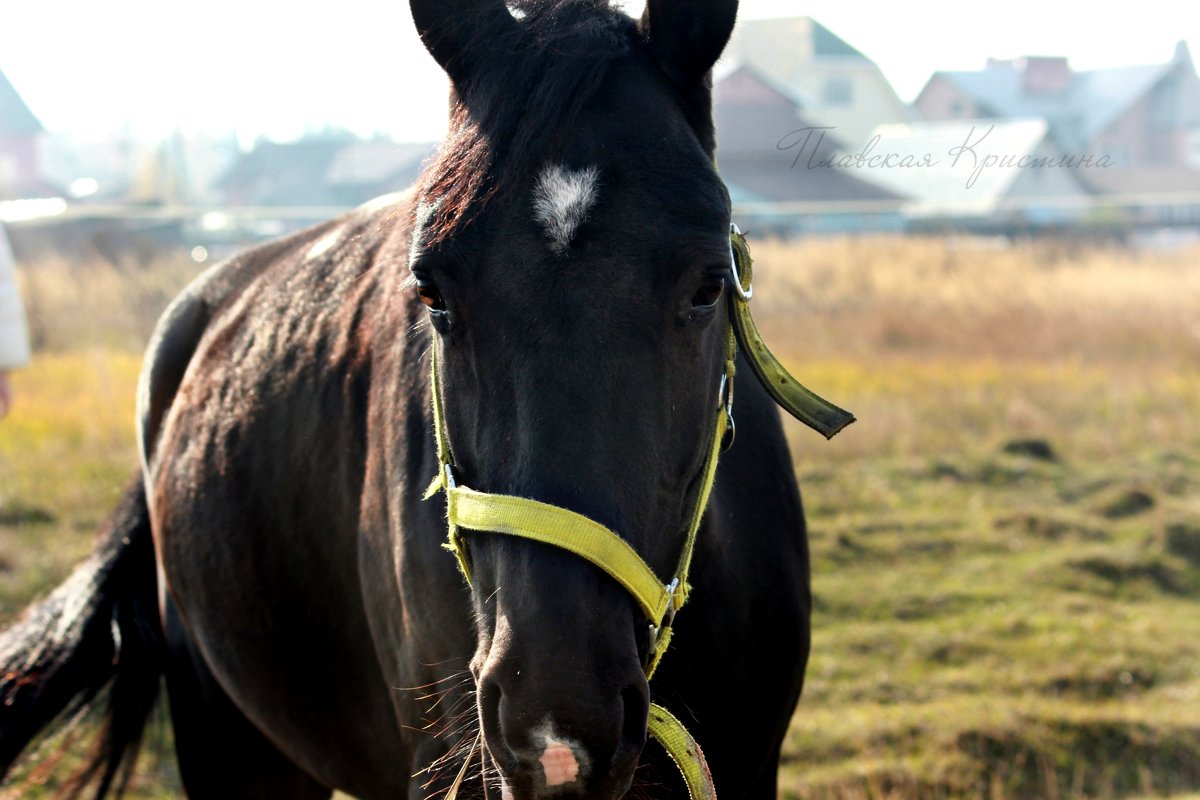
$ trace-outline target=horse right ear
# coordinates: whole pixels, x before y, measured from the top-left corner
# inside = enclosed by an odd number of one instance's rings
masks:
[[[417,32],[427,49],[460,90],[467,85],[489,56],[495,52],[495,42],[518,29],[518,24],[503,0],[409,0]]]

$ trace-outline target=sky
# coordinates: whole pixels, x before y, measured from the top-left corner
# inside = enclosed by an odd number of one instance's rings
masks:
[[[447,82],[414,34],[407,3],[390,0],[339,0],[336,5],[275,0],[207,0],[203,3],[153,0],[0,0],[0,66],[48,130],[87,139],[128,131],[138,138],[153,139],[173,132],[224,134],[236,130],[245,142],[259,136],[284,140],[328,126],[343,127],[365,136],[378,132],[409,141],[437,139],[444,127]],[[913,99],[934,70],[980,69],[988,56],[1065,55],[1079,69],[1167,62],[1178,40],[1187,40],[1195,59],[1200,59],[1200,3],[1171,0],[1140,0],[1119,14],[1098,4],[1042,0],[921,0],[882,4],[788,0],[742,0],[740,14],[744,19],[809,14],[876,62],[905,101]],[[644,3],[628,0],[619,4],[638,15]]]

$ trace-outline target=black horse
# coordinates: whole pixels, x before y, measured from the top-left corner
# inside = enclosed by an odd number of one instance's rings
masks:
[[[753,380],[738,381],[736,442],[722,458],[695,547],[691,601],[675,623],[674,644],[649,684],[647,619],[631,596],[597,566],[556,547],[519,538],[467,534],[473,580],[469,588],[446,551],[445,497],[421,498],[441,468],[434,428],[430,360],[435,354],[448,443],[459,478],[473,487],[566,507],[618,531],[659,576],[670,574],[698,503],[728,345],[731,206],[715,167],[709,73],[735,25],[736,0],[651,0],[640,22],[592,0],[411,0],[417,29],[454,84],[447,142],[417,188],[220,264],[193,283],[163,316],[147,357],[139,394],[141,470],[92,559],[0,641],[5,706],[0,713],[0,764],[7,768],[31,738],[66,708],[107,692],[108,719],[93,772],[103,791],[121,781],[164,674],[182,778],[190,798],[326,798],[335,788],[363,798],[423,798],[449,792],[509,798],[686,798],[684,784],[661,748],[645,742],[651,700],[675,712],[703,747],[722,798],[775,798],[780,747],[800,693],[809,646],[809,567],[803,514],[779,417],[768,392]]]

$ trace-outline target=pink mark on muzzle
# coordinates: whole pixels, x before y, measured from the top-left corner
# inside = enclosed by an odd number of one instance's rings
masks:
[[[577,780],[580,771],[580,767],[572,748],[567,744],[548,738],[546,747],[540,759],[544,774],[546,786],[551,788],[571,783]]]

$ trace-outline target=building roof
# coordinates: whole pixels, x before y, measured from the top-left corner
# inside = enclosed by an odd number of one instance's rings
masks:
[[[848,170],[826,167],[807,168],[802,164],[793,169],[782,168],[766,164],[738,163],[722,169],[722,175],[735,205],[750,203],[774,203],[781,204],[804,203],[827,204],[829,212],[862,210],[877,211],[885,207],[899,210],[905,197],[902,192],[890,190]]]
[[[938,71],[931,80],[941,77],[967,94],[980,106],[984,116],[1015,118],[1041,117],[1048,120],[1061,144],[1069,150],[1081,150],[1171,73],[1182,66],[1195,74],[1187,47],[1179,45],[1172,60],[1163,64],[1133,66],[1071,72],[1061,90],[1033,93],[1026,90],[1025,72],[1031,59],[991,63],[981,71]],[[1182,120],[1186,124],[1200,124],[1200,118]],[[1193,109],[1188,112],[1192,118],[1200,115]]]
[[[854,148],[865,142],[868,134],[879,123],[909,121],[913,117],[877,65],[860,51],[809,16],[742,21],[735,30],[722,59],[722,65],[749,65],[799,101],[809,118],[821,124],[836,127],[843,142]]]
[[[879,139],[871,155],[894,157],[891,166],[876,165],[862,170],[873,180],[898,192],[907,192],[916,201],[910,208],[915,214],[963,217],[990,215],[998,208],[1022,173],[1014,164],[1023,157],[1062,154],[1050,137],[1047,123],[1043,119],[949,121],[883,125],[874,130]],[[986,159],[991,155],[1008,160],[1008,165],[986,166]],[[955,151],[965,145],[970,145],[970,151]]]
[[[1004,118],[1044,117],[1052,122],[1067,146],[1081,147],[1096,136],[1139,99],[1165,75],[1173,65],[1162,65],[1121,67],[1075,73],[1069,87],[1061,93],[1029,94],[1024,91],[1022,73],[1016,69],[995,65],[976,72],[937,72],[975,99],[988,114]]]
[[[798,99],[789,91],[753,67],[742,65],[721,77],[713,88],[714,120],[717,132],[719,168],[735,202],[820,202],[887,201],[897,199],[897,193],[839,169],[810,166],[817,161],[830,158],[843,146],[834,132],[804,132],[817,126],[805,116]]]
[[[745,156],[790,161],[791,157],[780,151],[781,141],[800,129],[817,125],[804,114],[803,100],[798,94],[753,66],[738,63],[718,77],[713,87],[713,117],[716,128],[719,160]],[[841,141],[831,132],[826,138],[827,145],[842,146]]]
[[[6,76],[0,70],[0,135],[15,136],[32,136],[42,133],[44,129],[40,122],[30,110]]]
[[[366,142],[336,137],[316,137],[288,143],[260,141],[251,152],[242,155],[216,185],[233,201],[257,205],[310,206],[356,205],[382,193],[405,188],[416,180],[424,163],[437,149],[432,143],[406,144],[380,140]]]
[[[814,99],[807,96],[796,86],[780,79],[764,70],[752,62],[734,58],[727,59],[723,58],[714,69],[712,74],[714,91],[729,91],[727,79],[733,79],[736,83],[742,75],[750,74],[754,81],[773,94],[792,104],[798,109],[804,109],[814,104]],[[723,84],[727,84],[725,90],[717,90]]]

